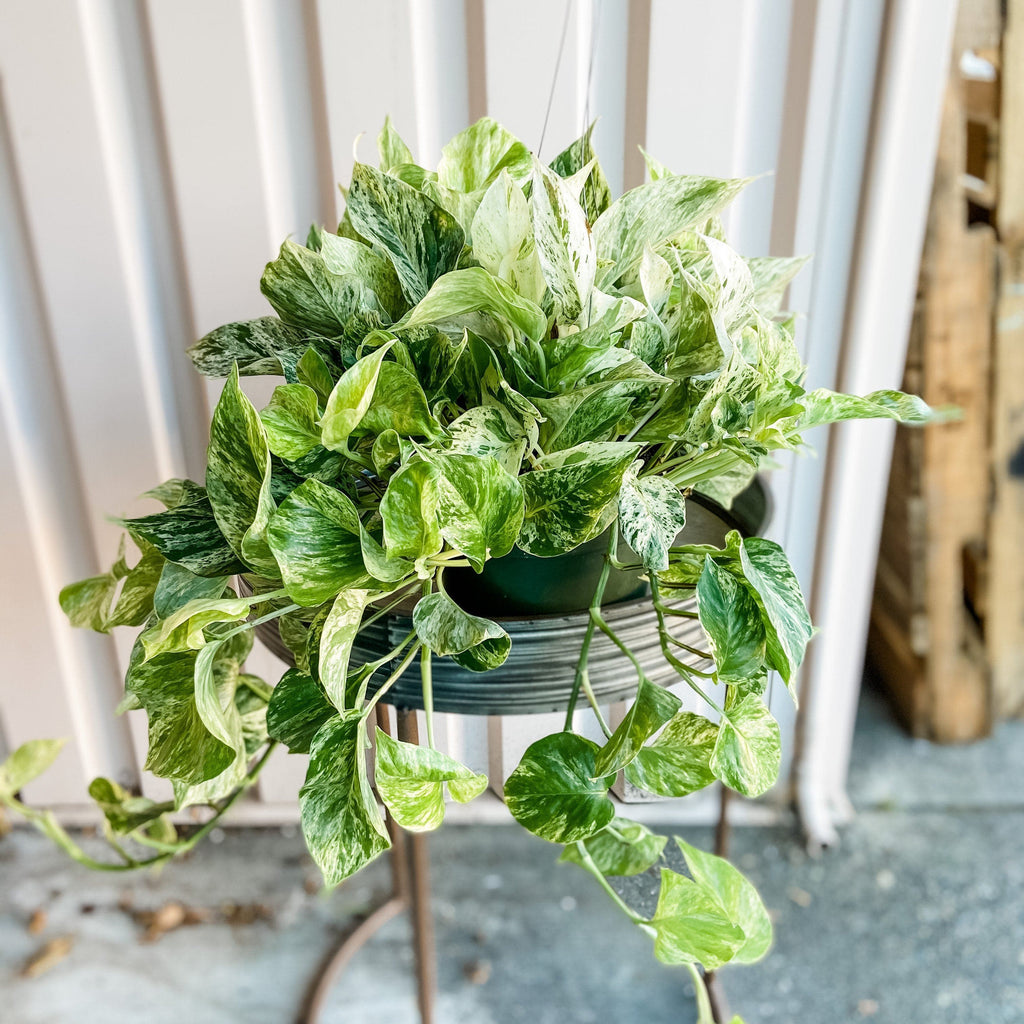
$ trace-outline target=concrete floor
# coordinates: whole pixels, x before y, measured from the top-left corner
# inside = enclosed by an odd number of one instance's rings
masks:
[[[776,946],[764,963],[721,972],[731,1006],[748,1023],[998,1024],[1024,1021],[1024,724],[1005,725],[991,741],[966,748],[938,748],[909,741],[895,728],[878,698],[868,691],[862,704],[850,790],[860,813],[838,849],[809,861],[791,828],[737,829],[733,855],[759,888],[776,918]],[[308,977],[350,920],[387,884],[387,867],[380,862],[327,899],[315,891],[316,875],[295,832],[232,830],[157,877],[93,874],[65,861],[44,839],[19,828],[0,843],[0,1023],[19,1024],[286,1024],[294,1020]],[[685,973],[656,965],[647,940],[630,928],[586,875],[571,867],[554,868],[556,849],[514,827],[449,827],[431,839],[440,962],[437,1024],[584,1024],[590,1022],[689,1024],[695,1019]],[[384,928],[339,980],[323,1024],[410,1024],[415,1021],[407,922],[399,918]],[[204,920],[145,942],[145,913],[174,902]],[[20,978],[19,969],[48,939],[71,938],[69,953],[38,978]],[[45,910],[45,926],[33,936],[26,925],[35,911]],[[653,887],[644,881],[632,883],[632,897],[642,903]],[[686,838],[708,848],[710,831],[692,828]]]

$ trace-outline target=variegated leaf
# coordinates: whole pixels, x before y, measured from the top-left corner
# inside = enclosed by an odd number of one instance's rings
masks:
[[[396,330],[448,323],[458,326],[472,313],[485,312],[501,318],[520,330],[533,340],[539,340],[547,330],[547,319],[542,310],[531,301],[519,295],[507,284],[478,266],[447,273],[435,282],[426,296],[396,326]]]
[[[503,628],[490,620],[469,614],[459,607],[442,591],[423,596],[417,603],[413,613],[413,626],[421,642],[434,653],[440,656],[451,656],[456,663],[471,671],[486,671],[499,666],[507,659],[511,645],[511,639]]]
[[[391,340],[360,359],[344,373],[338,381],[329,397],[321,423],[321,443],[327,450],[346,451],[348,438],[359,425],[370,406],[374,396],[377,381],[383,359],[394,343]]]
[[[206,487],[213,513],[222,534],[244,563],[268,578],[277,578],[278,569],[266,541],[265,530],[275,506],[271,493],[271,457],[266,432],[255,409],[241,390],[236,368],[229,376],[213,416],[207,453]]]
[[[549,735],[532,744],[504,785],[505,801],[512,816],[529,831],[551,842],[566,844],[583,840],[597,833],[612,821],[615,814],[614,805],[606,794],[614,777],[597,777],[596,766],[597,744],[575,733],[561,732]]]
[[[681,711],[673,717],[653,742],[643,747],[625,771],[626,779],[639,789],[664,797],[683,797],[704,788],[716,779],[709,763],[718,737],[718,725],[693,712]]]
[[[720,179],[691,176],[668,176],[634,188],[615,201],[594,223],[593,232],[597,256],[602,265],[596,284],[605,290],[640,264],[646,247],[656,248],[687,229],[698,227],[733,200],[747,183],[747,179]]]
[[[418,303],[427,293],[436,279],[454,269],[462,252],[464,233],[453,216],[428,197],[403,182],[358,162],[354,168],[351,187],[347,197],[347,212],[356,230],[386,252],[395,268],[405,296],[412,303]]]
[[[583,841],[587,853],[599,871],[606,876],[634,876],[650,869],[660,858],[668,837],[653,833],[646,826],[622,817],[616,817],[602,831]],[[574,843],[568,846],[560,858],[560,862],[582,864],[583,859]]]
[[[453,798],[462,803],[468,802],[483,792],[487,785],[487,777],[472,771],[452,758],[436,750],[399,741],[378,728],[376,735],[375,779],[378,793],[397,823],[403,828],[416,832],[436,829],[442,824],[444,817],[444,790],[446,783]]]
[[[747,797],[757,797],[767,791],[777,780],[781,759],[780,731],[777,723],[760,698],[748,692],[728,708],[726,716],[720,724],[718,736],[710,763],[715,776],[731,788]]]
[[[363,562],[360,541],[360,522],[356,508],[346,495],[316,480],[307,480],[293,491],[280,505],[268,525],[268,540],[280,570],[285,587],[294,602],[307,607],[315,607],[330,599],[341,590],[368,585],[370,580]]]
[[[535,162],[533,177],[532,210],[537,249],[546,282],[551,296],[554,316],[561,324],[572,324],[580,320],[585,327],[590,321],[590,305],[597,265],[594,243],[586,216],[568,184],[562,178]]]
[[[668,480],[661,476],[654,475],[639,477],[636,469],[642,464],[636,464],[624,475],[618,501],[619,525],[623,536],[640,558],[646,568],[657,571],[668,569],[669,550],[678,534],[685,525],[685,500],[679,490]]]
[[[362,717],[355,712],[346,716],[331,719],[318,732],[311,746],[309,765],[305,781],[299,792],[302,829],[309,850],[322,873],[327,886],[335,887],[389,848],[390,841],[367,778],[365,729]]]
[[[620,724],[597,755],[595,769],[598,775],[613,775],[631,763],[647,741],[679,711],[681,701],[673,693],[641,677],[635,699]]]
[[[547,556],[563,554],[597,535],[608,525],[603,515],[617,495],[624,474],[639,450],[639,445],[617,442],[585,444],[547,456],[539,462],[536,468],[520,477],[526,500],[526,514],[519,541],[521,547],[533,554]]]
[[[484,117],[454,137],[443,147],[437,174],[439,185],[464,193],[469,193],[484,189],[491,185],[504,169],[516,180],[523,181],[529,176],[531,163],[529,151],[523,143],[492,118]]]

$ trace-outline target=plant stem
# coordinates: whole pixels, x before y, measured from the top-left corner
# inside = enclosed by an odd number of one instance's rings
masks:
[[[660,599],[659,588],[656,577],[652,574],[651,581],[653,602],[658,620],[659,637],[663,655],[672,667],[676,670],[687,685],[712,708],[725,717],[725,713],[706,693],[703,688],[694,681],[694,677],[713,678],[713,674],[703,673],[686,665],[672,654],[667,642],[674,639],[669,632],[664,618],[665,608]]]
[[[573,685],[568,704],[563,731],[572,731],[573,717],[580,690],[586,683],[586,692],[594,707],[587,669],[587,664],[595,627],[593,616],[594,609],[600,609],[612,566],[612,560],[617,551],[618,539],[617,521],[610,529],[609,546],[598,582],[590,604],[590,616],[581,645],[575,673]],[[599,721],[602,721],[600,714],[598,714]]]
[[[421,680],[425,719],[427,745],[432,749],[436,749],[434,740],[433,715],[432,668],[432,652],[427,646],[421,646]]]
[[[368,718],[373,709],[376,705],[408,667],[423,644],[415,643],[406,654],[399,665],[377,690],[364,709],[364,718]]]
[[[409,596],[409,592],[418,584],[414,581],[413,583],[406,584],[391,593],[395,597],[390,603],[362,621],[360,625],[360,631],[386,615],[393,609],[403,602]]]
[[[612,887],[591,857],[583,841],[577,841],[575,845],[577,853],[580,857],[584,867],[598,882],[616,905],[635,924],[643,926],[650,924],[647,920],[632,910]]]
[[[716,1024],[715,1018],[712,1009],[709,995],[702,974],[695,963],[687,963],[686,965],[694,985],[698,1010],[698,1017],[697,1024]]]
[[[239,634],[255,628],[265,623],[281,617],[300,608],[299,604],[291,604],[268,613],[256,619],[247,621],[235,628],[216,638],[217,641],[224,641]]]

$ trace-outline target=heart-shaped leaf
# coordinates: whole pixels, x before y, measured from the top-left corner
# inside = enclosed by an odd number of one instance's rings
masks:
[[[528,748],[518,766],[505,782],[504,795],[510,813],[526,829],[551,842],[567,844],[588,838],[601,830],[615,817],[614,805],[606,794],[614,777],[596,778],[596,759],[599,749],[592,741],[573,733],[561,732],[542,738]]]

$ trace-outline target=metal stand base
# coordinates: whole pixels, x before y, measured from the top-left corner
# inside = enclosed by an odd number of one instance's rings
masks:
[[[430,885],[428,853],[425,836],[405,833],[388,816],[387,825],[392,844],[391,857],[392,891],[340,944],[326,959],[311,986],[298,1024],[317,1024],[329,994],[339,976],[354,956],[381,927],[402,912],[409,911],[412,919],[417,1001],[421,1024],[433,1024],[433,1011],[436,986],[436,957],[432,917],[430,911]],[[416,711],[397,709],[397,734],[400,741],[418,743]],[[388,708],[378,705],[377,720],[381,728],[391,734]]]

